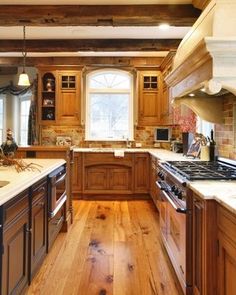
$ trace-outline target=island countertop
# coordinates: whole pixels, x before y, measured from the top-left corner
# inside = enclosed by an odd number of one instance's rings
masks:
[[[24,159],[24,162],[28,163],[34,163],[40,166],[34,166],[39,169],[34,169],[34,171],[29,170],[23,171],[18,173],[14,166],[0,166],[0,181],[8,181],[8,184],[0,188],[0,205],[1,205],[8,201],[41,179],[46,176],[51,172],[65,163],[65,160],[61,159]]]

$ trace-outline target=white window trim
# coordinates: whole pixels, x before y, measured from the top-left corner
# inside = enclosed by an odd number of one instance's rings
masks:
[[[1,99],[3,100],[3,130],[2,137],[3,135],[2,141],[3,143],[6,136],[6,95],[2,94],[1,93],[2,97]]]
[[[109,90],[110,93],[126,93],[130,94],[129,107],[129,136],[128,140],[133,141],[134,139],[134,75],[128,71],[112,68],[104,68],[102,69],[96,70],[89,72],[86,76],[86,81],[85,108],[85,141],[112,141],[110,142],[117,141],[127,141],[127,138],[122,139],[108,138],[92,138],[88,135],[90,135],[90,130],[88,106],[90,105],[90,98],[89,93],[107,93],[106,91],[102,90],[93,90],[89,91],[89,76],[96,74],[94,73],[105,72],[122,72],[130,76],[131,80],[131,90],[128,91],[124,90],[116,89],[118,90],[110,89]]]
[[[18,141],[20,144],[21,146],[21,102],[26,101],[31,99],[31,93],[27,93],[19,97],[18,104],[18,108],[19,110],[18,115],[18,119],[19,125],[17,129],[19,130],[17,130],[18,134]]]

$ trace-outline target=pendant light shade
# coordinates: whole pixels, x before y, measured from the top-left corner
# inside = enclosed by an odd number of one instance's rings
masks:
[[[27,53],[26,51],[25,38],[25,26],[23,26],[23,49],[22,53],[23,57],[23,72],[20,74],[18,84],[20,86],[30,86],[29,78],[27,74],[25,72],[25,61]]]

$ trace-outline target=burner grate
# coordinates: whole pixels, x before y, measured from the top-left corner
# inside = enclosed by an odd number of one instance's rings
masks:
[[[197,162],[189,161],[169,161],[165,163],[166,168],[170,170],[174,173],[176,173],[185,178],[189,180],[236,180],[236,167],[231,165],[224,164],[217,162],[195,161]]]

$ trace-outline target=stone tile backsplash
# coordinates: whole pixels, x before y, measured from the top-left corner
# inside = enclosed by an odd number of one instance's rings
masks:
[[[219,156],[228,158],[236,160],[236,105],[236,98],[234,95],[230,94],[221,99],[223,99],[223,111],[224,123],[220,125],[218,123],[215,127],[215,138],[217,146]]]
[[[68,136],[72,138],[72,144],[82,147],[126,147],[126,142],[120,141],[111,142],[111,141],[105,142],[107,141],[85,141],[85,131],[84,126],[42,126],[41,135],[42,133],[42,145],[55,145],[57,136]],[[156,127],[150,126],[136,126],[134,132],[135,142],[132,143],[132,146],[135,147],[135,143],[142,143],[142,147],[153,147],[154,143],[154,128]],[[172,134],[175,138],[179,137],[179,129],[177,126],[173,126]],[[161,147],[169,149],[170,147],[169,143],[161,143]]]

